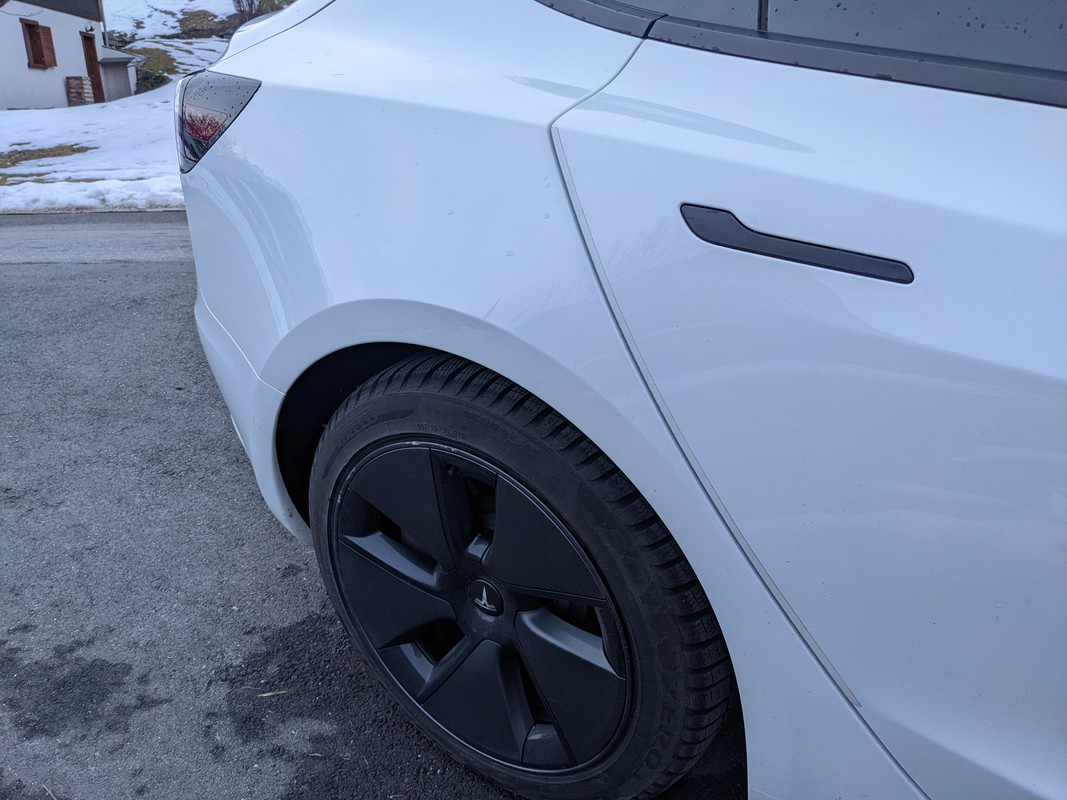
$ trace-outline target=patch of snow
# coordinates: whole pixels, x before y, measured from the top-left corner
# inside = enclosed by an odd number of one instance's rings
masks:
[[[0,171],[6,185],[0,185],[0,213],[65,210],[160,209],[180,209],[184,207],[176,153],[172,104],[174,84],[146,93],[104,104],[58,109],[0,111],[0,151],[46,148],[61,145],[83,145],[96,149],[68,156],[27,161]]]
[[[65,211],[104,211],[179,210],[184,208],[180,183],[176,175],[132,180],[105,180],[86,183],[25,183],[0,189],[0,213],[31,213]]]
[[[142,0],[104,0],[103,7],[105,20],[108,30],[121,32],[141,37],[156,37],[180,32],[178,21],[184,11],[208,11],[222,19],[234,13],[235,9],[232,0],[153,0],[147,3]]]

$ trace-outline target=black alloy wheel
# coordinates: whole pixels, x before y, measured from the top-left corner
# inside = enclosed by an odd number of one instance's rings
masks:
[[[469,453],[424,442],[398,442],[366,456],[347,473],[332,511],[334,568],[346,611],[361,622],[361,630],[388,673],[431,718],[478,751],[515,766],[562,769],[590,760],[607,745],[622,719],[627,697],[626,664],[617,614],[594,570],[555,515],[510,476]]]
[[[417,722],[453,754],[509,788],[531,797],[575,798],[651,796],[669,785],[699,756],[722,720],[730,683],[729,659],[706,598],[674,543],[636,491],[603,454],[552,409],[494,373],[458,359],[435,355],[414,357],[385,371],[356,392],[334,415],[319,444],[311,481],[312,528],[324,579],[341,618],[386,687]]]

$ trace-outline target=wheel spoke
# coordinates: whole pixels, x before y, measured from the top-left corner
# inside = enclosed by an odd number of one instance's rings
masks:
[[[546,609],[520,613],[516,620],[516,629],[523,659],[541,698],[561,733],[566,745],[579,762],[592,758],[607,744],[621,719],[626,697],[626,681],[613,670],[604,654],[603,641],[600,637],[569,624]]]
[[[399,528],[401,541],[421,551],[439,563],[445,571],[453,569],[454,561],[443,526],[437,499],[437,491],[431,453],[428,448],[410,447],[388,451],[376,457],[360,469],[351,482],[349,489],[380,512]]]
[[[474,504],[479,501],[471,494],[475,491],[483,492],[492,501],[492,486],[495,480],[495,475],[479,465],[455,454],[434,450],[431,455],[436,487],[438,507],[444,533],[455,554],[465,552],[477,535],[486,533],[483,529],[486,524],[492,521],[483,519]]]
[[[436,720],[451,732],[483,752],[515,763],[521,759],[523,747],[534,721],[524,693],[518,660],[495,643],[487,640],[477,645],[452,674],[422,706]]]
[[[502,581],[531,591],[587,599],[603,599],[603,593],[587,561],[552,517],[537,502],[502,477],[497,480],[496,505],[496,525],[491,544],[483,562],[487,570]]]
[[[471,655],[480,644],[480,640],[466,635],[462,640],[451,649],[441,660],[437,662],[426,676],[423,684],[416,689],[413,694],[417,702],[423,703],[427,700],[450,679]]]
[[[370,536],[341,538],[337,551],[337,564],[340,586],[347,602],[355,611],[372,645],[379,649],[413,639],[419,630],[438,620],[455,620],[453,607],[445,600],[435,594],[434,575],[417,562],[404,547],[379,532]]]

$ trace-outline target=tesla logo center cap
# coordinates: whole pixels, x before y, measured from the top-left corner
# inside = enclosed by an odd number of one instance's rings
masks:
[[[488,582],[479,579],[472,582],[469,588],[469,596],[477,607],[485,613],[494,616],[499,615],[503,610],[503,601],[499,592]]]

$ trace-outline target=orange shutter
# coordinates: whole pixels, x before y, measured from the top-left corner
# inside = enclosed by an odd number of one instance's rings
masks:
[[[50,28],[45,26],[39,26],[39,33],[44,56],[43,61],[45,67],[56,67],[57,63],[53,40]]]

